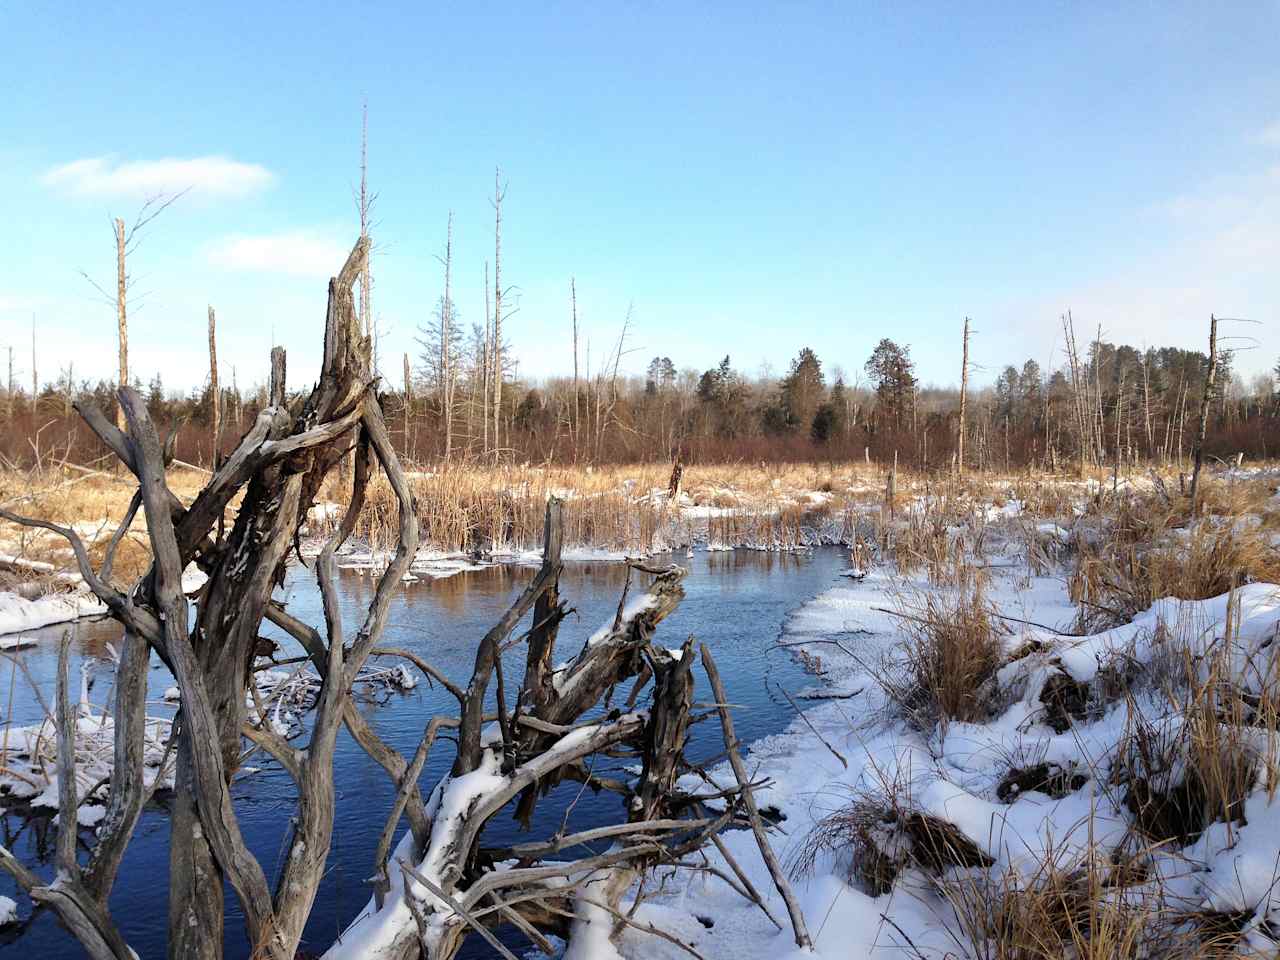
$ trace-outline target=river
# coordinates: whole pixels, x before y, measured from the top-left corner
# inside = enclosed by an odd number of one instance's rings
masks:
[[[689,568],[683,603],[658,629],[657,643],[676,648],[691,634],[713,649],[734,708],[738,735],[745,743],[783,729],[795,713],[777,686],[793,692],[814,682],[790,655],[775,646],[788,612],[830,586],[848,561],[840,548],[822,548],[805,553],[705,552],[673,559]],[[533,567],[506,564],[403,585],[392,604],[382,645],[412,649],[456,681],[466,683],[477,643],[533,575]],[[372,858],[393,792],[387,776],[342,732],[336,756],[337,811],[329,872],[320,888],[303,947],[321,953],[369,900]],[[111,896],[111,910],[125,938],[144,960],[164,956],[168,849],[167,818],[161,801],[143,814]],[[245,840],[272,877],[285,850],[293,807],[292,782],[279,767],[259,753],[247,762],[261,769],[235,783],[233,793]],[[614,563],[570,563],[561,578],[561,600],[574,610],[561,627],[556,660],[570,657],[590,634],[614,615],[626,569]],[[365,713],[379,734],[408,757],[414,751],[427,720],[436,713],[457,713],[453,698],[422,680],[415,688],[367,705]],[[554,834],[569,809],[571,830],[617,821],[620,798],[564,783],[538,804],[532,836]],[[111,688],[108,646],[120,633],[111,621],[83,621],[69,626],[73,636],[73,691],[83,662],[92,681],[90,700],[103,704]],[[23,926],[0,931],[0,948],[7,957],[23,950],[47,960],[80,957],[83,953],[50,912],[44,910]],[[0,816],[4,845],[47,877],[53,850],[52,809],[34,817]],[[18,654],[48,703],[53,703],[58,641],[68,626],[36,630],[37,645]],[[357,630],[375,586],[374,578],[344,569],[337,578],[346,635]],[[309,569],[291,566],[284,588],[291,612],[314,624],[323,625],[319,594]],[[10,696],[10,669],[0,660],[0,696],[11,705],[14,723],[36,722],[43,713],[39,700],[19,670]],[[694,760],[716,757],[724,750],[718,724],[713,720],[693,726],[686,754]],[[234,895],[228,890],[227,958],[243,960],[250,954]],[[421,778],[425,793],[452,764],[451,743],[438,741]],[[528,838],[504,812],[485,831],[486,846]],[[153,657],[151,715],[171,715],[161,696],[173,680]],[[30,916],[31,905],[6,874],[0,872],[0,894],[18,899],[21,916]],[[488,957],[493,952],[474,937],[463,957]],[[515,650],[508,657],[508,674],[522,674],[523,663]],[[700,669],[695,699],[711,700]],[[506,938],[519,954],[529,946],[513,931]],[[282,656],[297,648],[284,641]],[[278,630],[263,633],[283,641]]]

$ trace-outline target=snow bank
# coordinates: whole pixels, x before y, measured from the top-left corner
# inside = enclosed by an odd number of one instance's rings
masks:
[[[27,599],[15,593],[0,591],[0,635],[32,630],[51,625],[75,620],[82,617],[105,615],[108,609],[92,594],[81,591],[66,593],[49,593],[34,599]]]
[[[1087,685],[1119,657],[1137,663],[1137,708],[1167,715],[1171,706],[1153,680],[1172,637],[1200,656],[1225,645],[1242,687],[1256,691],[1280,670],[1280,587],[1254,583],[1236,591],[1233,636],[1224,642],[1228,597],[1197,601],[1163,600],[1125,626],[1087,637],[1069,637],[1048,629],[1017,625],[1006,646],[1031,650],[998,673],[1002,707],[987,723],[952,723],[930,734],[919,733],[898,719],[875,678],[900,653],[901,623],[876,607],[893,607],[902,580],[875,566],[862,581],[841,583],[798,609],[787,624],[782,642],[800,651],[822,678],[826,700],[780,734],[753,743],[746,761],[755,778],[771,780],[756,796],[761,807],[775,806],[786,819],[772,839],[784,862],[793,862],[801,844],[829,813],[848,808],[854,798],[895,788],[910,808],[955,828],[993,861],[991,868],[970,868],[977,877],[1012,872],[1027,877],[1051,854],[1064,863],[1090,849],[1113,850],[1133,834],[1133,817],[1123,803],[1124,791],[1107,781],[1129,718],[1124,698],[1114,699],[1061,733],[1049,726],[1040,696],[1049,676],[1062,674]],[[645,900],[635,915],[679,936],[708,960],[790,960],[812,955],[833,960],[910,955],[969,956],[944,928],[948,910],[917,868],[908,868],[891,894],[874,897],[851,878],[848,851],[820,854],[814,872],[796,880],[796,890],[815,941],[814,955],[795,949],[789,928],[780,932],[724,883],[709,875]],[[1280,803],[1272,804],[1260,782],[1248,798],[1242,824],[1212,823],[1193,845],[1156,852],[1152,872],[1169,894],[1198,909],[1253,912],[1241,949],[1275,949],[1263,930],[1269,913],[1280,907],[1275,877],[1280,857]],[[995,571],[986,595],[1003,614],[1052,626],[1071,622],[1075,612],[1062,579],[1000,568],[999,558],[987,557]],[[1062,795],[999,788],[1012,768],[1051,763],[1079,776]],[[730,831],[721,838],[785,926],[785,912],[747,831]],[[641,932],[626,929],[616,941],[621,957],[664,960],[688,955]],[[1022,508],[1008,505],[979,519],[1011,524]],[[1056,524],[1031,529],[1055,539],[1064,535]],[[815,731],[848,761],[847,769],[813,733]],[[713,866],[728,869],[719,853],[707,851]],[[727,784],[732,778],[722,766],[712,776]],[[1180,724],[1176,713],[1162,722]]]

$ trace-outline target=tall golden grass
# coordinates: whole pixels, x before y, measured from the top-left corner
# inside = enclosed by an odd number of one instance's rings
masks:
[[[685,470],[678,504],[667,501],[670,466],[662,464],[581,468],[501,465],[447,464],[428,470],[410,470],[410,484],[417,502],[423,542],[443,551],[533,549],[540,546],[545,502],[550,495],[564,498],[565,543],[619,552],[640,553],[686,542],[689,534],[688,507],[700,533],[712,544],[787,549],[810,543],[814,531],[835,518],[835,540],[851,525],[855,509],[874,497],[879,483],[868,470],[852,467],[840,472],[805,465],[691,466]],[[395,536],[395,500],[386,482],[374,481],[356,533],[375,547],[387,547]]]

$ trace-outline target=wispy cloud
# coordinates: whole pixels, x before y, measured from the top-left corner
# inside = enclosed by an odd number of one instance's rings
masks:
[[[207,251],[207,259],[214,265],[230,269],[281,273],[299,276],[325,278],[336,275],[350,251],[336,239],[313,230],[294,230],[269,234],[228,236],[214,243]]]
[[[1261,130],[1255,133],[1252,138],[1255,142],[1266,145],[1280,147],[1280,121],[1279,119]]]
[[[1276,304],[1280,295],[1280,277],[1271,267],[1280,256],[1280,163],[1245,173],[1219,176],[1146,211],[1133,238],[1134,255],[1088,281],[1065,285],[1047,297],[1011,304],[1003,331],[1016,336],[1026,315],[1053,316],[1070,307],[1081,330],[1102,329],[1105,338],[1134,345],[1172,344],[1202,350],[1209,313],[1260,321],[1261,327],[1232,328],[1231,336],[1259,337],[1261,349],[1243,353],[1249,342],[1237,339],[1232,346],[1241,352],[1236,365],[1243,372],[1267,368],[1276,351]]]
[[[163,158],[158,160],[121,163],[111,156],[85,158],[52,168],[41,176],[42,184],[78,195],[93,196],[129,196],[144,197],[190,189],[201,195],[223,197],[244,196],[265,188],[275,180],[274,175],[263,166],[214,155],[189,158]]]

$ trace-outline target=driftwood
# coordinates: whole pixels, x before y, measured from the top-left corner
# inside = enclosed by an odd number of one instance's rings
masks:
[[[704,646],[701,651],[702,660],[718,704],[717,710],[720,717],[731,767],[741,790],[741,794],[762,856],[778,891],[782,897],[789,913],[797,946],[811,949],[812,943],[804,918],[784,872],[766,837],[762,820],[757,809],[744,765],[738,751],[738,745],[722,682],[710,651]]]
[[[730,825],[761,828],[724,706],[720,710],[738,785],[711,794],[680,789],[681,776],[696,772],[683,755],[692,714],[694,638],[676,651],[652,641],[657,627],[680,603],[684,569],[636,567],[630,573],[617,613],[568,660],[557,663],[556,641],[565,608],[560,598],[562,504],[548,503],[542,567],[503,617],[478,643],[470,678],[451,681],[418,652],[379,646],[390,601],[417,551],[418,520],[408,481],[395,453],[375,391],[370,343],[354,313],[352,283],[364,272],[369,241],[362,237],[329,288],[322,376],[305,400],[287,402],[284,350],[272,350],[269,403],[188,507],[165,484],[172,462],[140,396],[126,386],[119,391],[124,430],[91,405],[77,408],[85,421],[137,481],[137,491],[98,569],[73,529],[0,510],[0,518],[57,533],[69,541],[81,576],[124,629],[114,697],[114,757],[107,810],[86,863],[77,862],[73,721],[67,705],[64,645],[58,691],[60,822],[57,879],[47,883],[0,846],[0,863],[35,900],[48,904],[94,960],[133,955],[107,911],[108,898],[151,788],[144,781],[146,671],[153,651],[171,672],[181,695],[171,745],[177,765],[171,809],[168,957],[216,960],[223,955],[224,883],[235,893],[255,958],[294,960],[331,851],[335,812],[334,749],[343,726],[395,784],[370,877],[373,895],[365,909],[326,954],[330,960],[449,960],[471,933],[501,953],[494,931],[509,925],[548,951],[548,934],[570,938],[586,926],[626,927],[692,948],[619,909],[634,881],[653,867],[712,871],[769,914],[761,896],[715,835]],[[372,656],[401,658],[414,664],[458,701],[458,714],[423,717],[423,736],[410,759],[384,743],[357,708],[352,688]],[[375,470],[382,470],[398,503],[397,549],[379,580],[362,626],[345,637],[334,583],[335,555],[353,530]],[[276,760],[295,785],[297,807],[275,881],[245,846],[229,789],[247,742]],[[303,623],[272,598],[291,548],[326,476],[352,453],[352,500],[313,565],[323,602],[324,626]],[[526,825],[544,793],[565,780],[620,795],[618,823],[496,849],[483,844],[485,825],[505,809]],[[257,643],[264,620],[296,639],[305,655],[290,660],[315,675],[299,702],[311,710],[310,740],[302,749],[263,723],[265,709],[255,682]],[[140,509],[154,555],[151,568],[126,592],[110,581],[114,549]],[[442,729],[456,734],[456,752],[449,773],[424,797],[418,779]],[[640,764],[635,780],[620,781],[596,774],[597,757],[632,757]],[[737,880],[707,863],[687,858],[715,841]],[[182,593],[182,572],[194,562],[209,578],[193,599]],[[606,851],[575,860],[556,859],[591,841],[610,841]],[[785,886],[779,885],[802,943],[803,922]],[[652,579],[628,599],[631,573]],[[727,702],[704,650],[718,704]],[[632,686],[625,705],[613,706],[614,691]],[[516,647],[525,646],[521,673],[510,662]],[[397,843],[395,834],[402,817],[409,827]],[[777,865],[760,832],[766,863]]]

